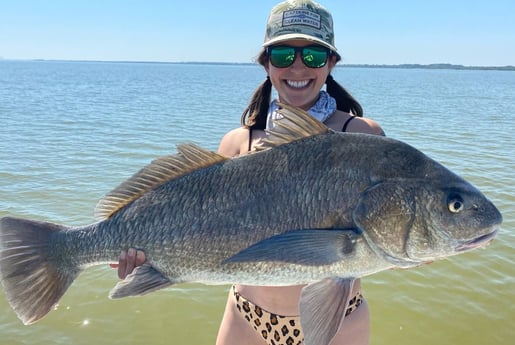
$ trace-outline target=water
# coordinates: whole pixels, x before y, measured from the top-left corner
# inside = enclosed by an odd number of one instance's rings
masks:
[[[103,195],[155,157],[173,152],[177,143],[191,141],[214,151],[225,132],[239,125],[240,115],[254,89],[266,76],[260,67],[245,65],[199,65],[0,61],[0,216],[12,215],[76,225],[92,222],[94,205]],[[515,72],[338,68],[333,75],[361,101],[367,115],[377,120],[389,136],[405,141],[419,148],[475,184],[498,206],[504,217],[503,227],[497,239],[488,248],[408,271],[389,271],[364,278],[362,284],[371,309],[371,344],[508,344],[515,339],[515,254],[515,139]],[[142,297],[112,301],[107,299],[108,290],[117,282],[115,271],[107,267],[93,267],[82,274],[51,313],[37,324],[28,327],[21,325],[0,291],[0,344],[138,344],[214,344],[228,292],[228,286],[211,287],[198,284],[182,285]]]

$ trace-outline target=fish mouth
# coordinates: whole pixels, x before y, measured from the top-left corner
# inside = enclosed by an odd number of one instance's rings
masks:
[[[497,229],[489,233],[478,237],[472,240],[466,242],[460,245],[455,249],[458,251],[466,251],[486,246],[494,239],[497,234],[498,230]]]

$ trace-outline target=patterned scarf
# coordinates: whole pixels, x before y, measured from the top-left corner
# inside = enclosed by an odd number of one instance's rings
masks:
[[[332,97],[325,91],[321,91],[319,97],[317,101],[307,112],[312,116],[321,122],[325,122],[336,110],[336,100]],[[266,129],[272,129],[274,126],[274,120],[282,118],[282,116],[276,112],[280,108],[277,104],[277,99],[274,99],[271,103],[269,109],[267,118]]]

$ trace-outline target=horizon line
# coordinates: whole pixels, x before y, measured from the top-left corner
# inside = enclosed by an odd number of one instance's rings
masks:
[[[445,63],[430,63],[426,64],[416,63],[380,64],[360,63],[362,64],[352,64],[339,62],[335,67],[359,67],[382,68],[421,68],[444,69],[456,69],[509,70],[515,70],[515,65],[468,65]],[[39,61],[44,62],[75,62],[98,63],[115,63],[168,64],[183,64],[226,65],[258,65],[258,62],[234,62],[200,61],[159,61],[137,60],[99,60],[95,59],[91,60],[83,59],[48,59],[38,58],[16,59],[0,57],[0,61],[18,61],[35,62]]]

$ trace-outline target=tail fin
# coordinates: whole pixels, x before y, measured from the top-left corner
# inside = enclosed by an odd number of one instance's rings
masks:
[[[58,255],[50,250],[51,238],[59,232],[67,228],[55,224],[14,218],[10,217],[0,218],[0,277],[9,303],[20,319],[26,325],[34,323],[46,315],[59,300],[81,271],[79,267],[70,268],[69,266],[59,262]]]

